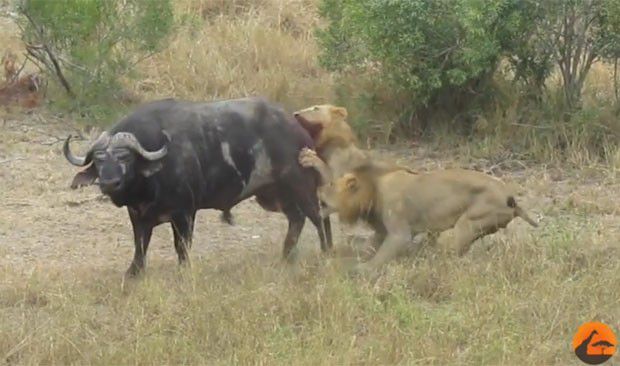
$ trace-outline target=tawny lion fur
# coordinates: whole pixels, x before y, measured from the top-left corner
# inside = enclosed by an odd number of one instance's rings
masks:
[[[330,181],[358,167],[372,164],[381,169],[387,169],[398,168],[407,170],[408,168],[399,166],[390,162],[386,162],[371,158],[368,152],[361,149],[357,146],[359,140],[346,120],[348,113],[346,108],[325,104],[314,106],[294,112],[294,116],[309,133],[314,140],[316,152],[329,168],[320,173]]]
[[[343,223],[354,223],[360,220],[366,221],[375,231],[372,243],[378,250],[370,261],[361,265],[359,269],[375,269],[387,262],[411,244],[414,234],[425,232],[438,235],[437,244],[441,250],[464,255],[475,240],[505,227],[515,217],[519,216],[533,226],[538,226],[516,202],[506,186],[500,180],[480,172],[461,169],[450,169],[418,174],[396,165],[375,164],[364,152],[349,170],[342,161],[334,158],[362,150],[351,147],[355,140],[350,140],[350,145],[345,145],[337,132],[330,131],[331,125],[338,125],[338,131],[346,131],[340,122],[333,124],[329,121],[322,124],[321,134],[313,135],[317,142],[317,148],[328,146],[328,154],[321,156],[311,150],[303,150],[300,155],[300,163],[307,167],[313,167],[321,174],[324,184],[319,190],[319,197],[327,207],[324,216],[336,211]],[[338,136],[336,145],[325,136]],[[330,161],[337,162],[336,171],[330,166]],[[305,110],[315,112],[314,106]]]

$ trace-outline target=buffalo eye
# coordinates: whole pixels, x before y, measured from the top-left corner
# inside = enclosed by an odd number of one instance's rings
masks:
[[[100,161],[102,161],[106,159],[106,152],[104,151],[95,151],[93,154],[94,159]]]
[[[123,161],[127,161],[131,160],[132,156],[131,152],[125,149],[114,150],[114,156],[119,160]]]

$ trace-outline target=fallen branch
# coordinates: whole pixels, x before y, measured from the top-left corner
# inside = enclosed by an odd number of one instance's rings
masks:
[[[103,200],[101,196],[103,195],[99,194],[98,195],[89,197],[89,198],[84,199],[77,201],[65,201],[65,204],[70,207],[76,207],[90,202],[99,201],[99,202]]]
[[[59,143],[64,142],[64,139],[57,137],[53,137],[52,135],[53,140],[49,141],[41,142],[39,142],[40,145],[51,146]]]
[[[26,159],[25,157],[15,157],[17,158],[8,159],[0,161],[0,164],[10,163],[11,162],[23,160],[27,160]]]
[[[511,125],[520,127],[524,127],[540,129],[552,129],[555,127],[551,126],[540,126],[528,124],[516,123],[511,123]]]

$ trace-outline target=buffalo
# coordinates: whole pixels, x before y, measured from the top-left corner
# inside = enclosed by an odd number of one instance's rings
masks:
[[[195,102],[173,99],[164,99],[143,104],[100,135],[91,145],[83,157],[74,155],[69,148],[70,134],[63,145],[64,156],[71,164],[86,168],[76,174],[70,188],[98,183],[102,193],[108,196],[117,207],[127,207],[133,230],[135,250],[133,259],[125,275],[132,277],[142,272],[153,228],[168,221],[172,227],[175,248],[180,265],[187,261],[192,239],[196,211],[200,209],[216,209],[223,212],[222,218],[230,223],[231,219],[230,210],[238,203],[253,196],[265,210],[283,212],[288,220],[288,228],[284,242],[283,256],[288,259],[297,242],[307,216],[317,229],[322,251],[327,251],[333,246],[329,220],[320,220],[319,203],[316,193],[319,177],[313,170],[301,167],[298,162],[299,153],[303,147],[313,148],[313,141],[295,119],[281,108],[261,98],[248,98],[207,102]]]

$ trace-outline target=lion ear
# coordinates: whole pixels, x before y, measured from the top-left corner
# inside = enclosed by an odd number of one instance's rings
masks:
[[[343,119],[346,119],[348,115],[348,112],[346,108],[342,107],[332,107],[331,110],[332,115],[337,116]]]
[[[358,179],[355,175],[349,174],[343,179],[345,179],[344,184],[347,190],[353,192],[357,191],[358,187]]]

